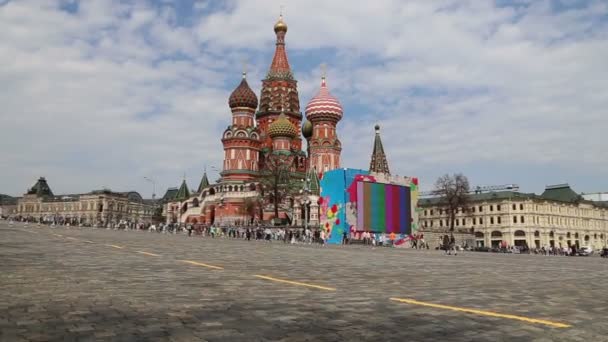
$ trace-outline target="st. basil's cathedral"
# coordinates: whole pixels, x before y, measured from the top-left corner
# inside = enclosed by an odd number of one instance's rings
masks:
[[[329,92],[325,76],[322,77],[319,91],[308,103],[305,108],[306,121],[302,125],[303,117],[301,112],[296,80],[290,67],[285,46],[285,38],[288,28],[281,15],[274,27],[276,38],[276,48],[268,73],[263,81],[259,100],[248,84],[245,72],[240,83],[230,95],[228,102],[232,115],[232,121],[223,133],[221,139],[224,150],[224,160],[219,182],[211,184],[205,172],[196,192],[191,193],[184,179],[179,189],[169,190],[165,196],[166,204],[164,209],[168,223],[179,223],[212,225],[250,225],[273,220],[293,225],[303,225],[304,215],[311,226],[319,224],[319,180],[323,173],[340,167],[341,143],[338,137],[336,128],[343,115],[343,109],[338,99]],[[388,174],[388,166],[376,126],[376,138],[370,169]],[[277,196],[277,191],[288,192],[285,196]],[[306,150],[302,149],[303,137],[306,141]],[[278,189],[277,182],[288,184]],[[281,205],[274,206],[273,200],[277,200]],[[378,164],[383,170],[374,170]]]

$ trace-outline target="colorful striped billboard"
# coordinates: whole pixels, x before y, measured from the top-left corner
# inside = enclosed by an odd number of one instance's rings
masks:
[[[411,234],[411,196],[409,187],[391,184],[357,181],[357,222],[356,229],[359,231],[370,231],[380,233]]]

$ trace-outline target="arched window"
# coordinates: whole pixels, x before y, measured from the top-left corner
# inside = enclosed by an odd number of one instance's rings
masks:
[[[552,231],[550,231],[549,236],[551,238],[555,237],[554,236],[554,232]]]
[[[575,239],[578,239],[579,238],[579,234],[577,233],[575,233]]]
[[[517,230],[516,232],[515,230],[514,236],[517,237],[525,237],[525,232],[521,230]]]
[[[534,234],[535,237],[540,237],[540,232],[539,231],[535,231]]]
[[[569,238],[571,237],[571,233],[569,232],[567,232],[567,236],[566,234],[567,238]]]
[[[502,233],[499,231],[494,231],[491,233],[491,237],[494,238],[502,238]]]
[[[198,198],[194,198],[193,201],[193,207],[197,207],[199,206],[199,202]]]
[[[481,232],[475,232],[475,237],[478,239],[482,239],[484,238],[484,234]]]

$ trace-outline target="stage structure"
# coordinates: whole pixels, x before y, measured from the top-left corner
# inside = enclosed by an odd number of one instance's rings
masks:
[[[328,243],[341,243],[345,231],[350,237],[365,231],[382,234],[396,233],[397,238],[404,238],[415,233],[418,228],[418,215],[417,211],[418,191],[418,179],[413,177],[402,177],[356,169],[337,169],[324,173],[320,182],[321,188],[321,196],[319,200],[321,228],[326,230],[329,236]]]

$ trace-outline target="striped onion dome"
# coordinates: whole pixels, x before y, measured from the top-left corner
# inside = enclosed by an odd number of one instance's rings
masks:
[[[317,95],[310,100],[305,109],[306,116],[308,120],[315,121],[315,119],[323,119],[321,118],[331,119],[338,121],[343,117],[343,109],[338,99],[332,95],[330,93],[327,87],[325,77],[322,77],[321,87]]]
[[[271,123],[268,127],[268,133],[271,138],[280,137],[284,137],[293,138],[297,136],[299,132],[297,128],[288,120],[284,113],[281,113],[278,119]]]

